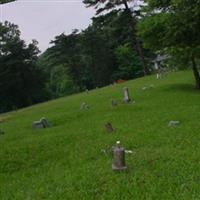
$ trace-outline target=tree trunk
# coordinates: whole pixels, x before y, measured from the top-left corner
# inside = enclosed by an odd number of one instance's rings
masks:
[[[148,67],[147,67],[144,56],[142,46],[139,40],[136,36],[135,31],[136,31],[135,27],[136,25],[136,21],[133,17],[131,13],[131,10],[128,5],[127,0],[123,0],[123,3],[125,7],[125,13],[126,11],[129,15],[130,13],[131,19],[131,24],[130,24],[133,30],[133,35],[134,33],[136,40],[135,38],[136,46],[136,50],[140,59],[140,62],[143,68],[144,77],[145,76],[149,74],[149,72]]]
[[[149,71],[145,61],[143,52],[141,43],[140,42],[138,38],[136,38],[136,46],[137,50],[140,60],[141,63],[143,67],[143,71],[144,75],[145,76],[149,74]]]
[[[200,76],[196,62],[194,57],[192,57],[192,65],[193,73],[195,78],[196,84],[196,88],[200,90]]]

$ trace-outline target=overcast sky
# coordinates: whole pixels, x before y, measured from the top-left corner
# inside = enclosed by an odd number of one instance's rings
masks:
[[[83,0],[18,0],[18,1],[6,4],[0,5],[0,18],[1,22],[6,20],[18,25],[21,32],[21,36],[26,42],[30,42],[32,39],[36,39],[39,43],[40,50],[44,51],[49,45],[50,40],[54,39],[55,36],[65,32],[66,34],[71,33],[72,30],[76,28],[79,29],[83,29],[87,27],[91,23],[91,19],[94,15],[94,8],[86,8],[82,1]]]

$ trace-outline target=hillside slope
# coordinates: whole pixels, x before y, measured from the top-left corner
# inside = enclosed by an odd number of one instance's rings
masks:
[[[106,199],[110,200],[151,199],[200,199],[200,122],[200,93],[194,89],[192,71],[172,73],[160,80],[156,80],[154,76],[143,78],[112,86],[83,93],[37,105],[17,111],[0,115],[0,128],[4,130],[5,134],[0,136],[0,200],[15,199],[19,200],[30,199],[38,200],[45,199],[51,200],[76,199]],[[109,151],[118,139],[124,147],[133,151],[133,154],[126,155],[128,170],[122,173],[114,173],[111,168],[112,158]],[[32,130],[32,122],[44,116],[53,124],[52,128],[40,130]],[[129,88],[131,97],[135,99],[136,103],[128,105],[121,104],[122,96],[122,89],[125,85]],[[111,122],[116,131],[111,134],[106,133],[103,126],[107,122]],[[176,127],[168,127],[169,120],[177,120],[181,123]],[[79,110],[82,102],[88,103],[91,108],[87,110]],[[112,107],[110,101],[111,97],[117,99],[119,103],[118,107]],[[154,85],[152,89],[142,90],[143,86],[149,86]],[[102,149],[108,150],[108,154],[103,153]]]

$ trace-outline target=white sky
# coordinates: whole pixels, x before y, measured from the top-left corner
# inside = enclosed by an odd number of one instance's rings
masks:
[[[21,38],[28,42],[35,38],[39,43],[40,50],[44,51],[49,45],[50,40],[53,40],[55,36],[65,32],[66,34],[71,33],[72,30],[76,28],[82,30],[80,29],[85,29],[91,22],[90,18],[94,16],[95,12],[93,8],[86,8],[82,1],[83,0],[18,0],[18,1],[6,4],[0,5],[0,18],[1,22],[6,20],[18,25],[21,32]]]

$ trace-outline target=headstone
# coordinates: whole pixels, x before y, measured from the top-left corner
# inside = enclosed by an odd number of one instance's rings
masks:
[[[44,118],[42,118],[38,121],[34,121],[32,125],[32,126],[34,129],[47,128],[51,127],[51,125],[46,118],[42,117]]]
[[[112,98],[111,103],[113,107],[116,106],[117,106],[117,102],[114,98],[113,100]]]
[[[113,160],[112,169],[116,171],[126,170],[127,168],[125,162],[125,151],[123,147],[121,147],[120,142],[121,141],[117,141],[116,145],[113,150]]]
[[[105,124],[105,128],[108,133],[112,133],[114,130],[111,123],[109,122]]]
[[[127,87],[124,87],[123,89],[124,95],[123,102],[126,103],[130,103],[131,101],[130,97],[129,96],[129,91]]]
[[[180,121],[170,121],[168,124],[168,126],[174,127],[180,124]]]
[[[40,120],[43,124],[44,128],[48,128],[52,126],[51,125],[47,119],[43,117],[43,118],[40,119]]]
[[[86,91],[87,95],[89,92],[89,90],[87,88]]]
[[[83,102],[80,107],[81,110],[88,109],[89,109],[89,106],[84,102]]]

